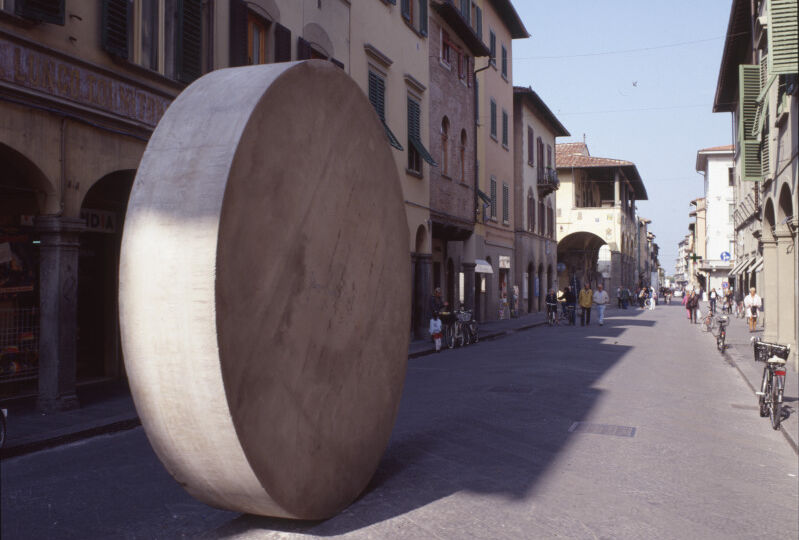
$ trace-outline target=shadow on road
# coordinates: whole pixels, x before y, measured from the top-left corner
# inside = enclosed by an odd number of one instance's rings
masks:
[[[435,501],[437,512],[447,507],[446,497],[462,491],[513,499],[525,499],[569,442],[571,425],[587,418],[603,394],[594,384],[631,349],[615,340],[624,332],[624,326],[653,326],[655,321],[629,318],[633,310],[609,312],[606,326],[537,328],[510,337],[411,361],[400,411],[390,444],[369,486],[359,499],[337,516],[322,522],[302,522],[242,515],[213,532],[211,538],[233,537],[258,529],[330,536],[345,534],[417,510],[416,516],[432,512],[426,506]],[[464,521],[465,536],[471,525]]]

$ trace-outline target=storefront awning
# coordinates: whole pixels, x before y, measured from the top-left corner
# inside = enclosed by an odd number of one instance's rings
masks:
[[[745,274],[752,265],[755,264],[756,260],[753,256],[752,258],[748,258],[739,270],[738,274]]]
[[[744,258],[736,262],[732,269],[730,270],[729,275],[736,275],[740,273],[740,269],[746,264],[748,263],[749,259]]]
[[[763,257],[758,257],[756,261],[749,271],[753,273],[758,272],[763,269],[764,262]]]
[[[493,270],[491,265],[485,260],[479,259],[475,259],[475,273],[493,274]]]

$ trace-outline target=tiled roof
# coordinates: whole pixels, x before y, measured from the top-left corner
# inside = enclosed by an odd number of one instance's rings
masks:
[[[586,144],[582,142],[578,142],[574,143],[561,143],[556,145],[556,151],[558,155],[568,155],[579,154],[587,156],[591,155],[590,154]]]
[[[556,154],[556,168],[580,168],[603,167],[628,166],[635,166],[632,162],[621,160],[572,154],[562,155],[559,147]]]
[[[734,151],[734,145],[730,144],[730,145],[719,146],[701,149],[699,152],[726,151]]]

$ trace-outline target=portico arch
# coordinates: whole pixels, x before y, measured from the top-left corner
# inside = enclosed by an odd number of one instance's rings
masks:
[[[557,253],[557,261],[565,266],[564,270],[558,274],[558,287],[563,288],[568,285],[580,287],[585,281],[590,281],[596,271],[599,249],[607,243],[596,234],[585,231],[580,231],[568,235],[558,242]]]

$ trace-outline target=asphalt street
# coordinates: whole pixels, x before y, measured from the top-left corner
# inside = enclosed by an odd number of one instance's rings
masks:
[[[758,415],[755,398],[740,376],[715,350],[715,342],[685,320],[682,306],[662,306],[653,311],[611,310],[604,326],[535,328],[472,346],[410,360],[401,409],[390,445],[369,488],[356,502],[338,516],[322,522],[295,522],[244,515],[213,509],[193,500],[169,477],[152,452],[141,428],[2,461],[2,538],[293,538],[318,537],[443,539],[596,538],[799,538],[799,462],[787,440]]]

